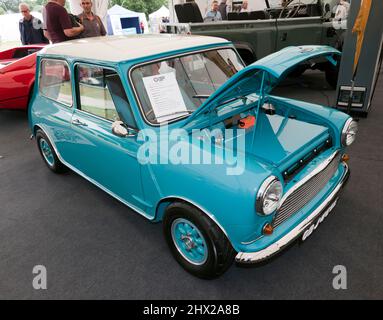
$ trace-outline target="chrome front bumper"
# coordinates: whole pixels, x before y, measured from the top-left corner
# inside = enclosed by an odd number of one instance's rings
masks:
[[[242,264],[256,263],[270,258],[279,252],[303,234],[307,228],[311,224],[323,213],[334,204],[338,197],[339,193],[348,180],[350,173],[349,169],[347,164],[343,163],[345,169],[341,179],[337,186],[335,188],[321,204],[320,206],[298,225],[287,234],[280,239],[264,249],[254,252],[239,252],[236,256],[235,261]]]

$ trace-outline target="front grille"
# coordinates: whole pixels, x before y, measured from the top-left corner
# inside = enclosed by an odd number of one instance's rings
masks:
[[[291,193],[284,201],[281,206],[278,210],[273,223],[273,227],[275,228],[285,221],[293,214],[300,210],[302,208],[316,196],[321,189],[323,189],[328,182],[334,175],[338,168],[340,160],[340,154],[337,154],[328,164],[326,167],[316,174],[303,184]]]

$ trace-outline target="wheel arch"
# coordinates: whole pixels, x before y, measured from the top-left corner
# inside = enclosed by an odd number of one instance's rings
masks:
[[[36,135],[38,129],[39,131],[39,129],[43,131],[45,133],[44,129],[39,125],[37,124],[36,123],[33,127],[32,131],[34,138]]]
[[[234,45],[237,51],[241,57],[244,62],[248,65],[256,61],[257,61],[257,57],[251,45],[247,43],[241,42],[235,42]]]
[[[39,124],[35,124],[33,127],[32,132],[33,132],[33,136],[36,137],[37,130],[39,130],[40,129],[48,138],[58,158],[62,163],[63,161],[63,160],[60,153],[59,153],[55,143],[50,134],[43,128],[45,127]]]
[[[177,202],[181,202],[189,205],[199,210],[200,211],[216,224],[225,235],[228,240],[234,249],[233,243],[232,243],[228,234],[225,229],[217,220],[214,216],[214,215],[200,205],[189,199],[183,197],[177,196],[170,196],[168,197],[162,198],[158,203],[156,207],[154,221],[158,222],[162,221],[164,215],[167,207],[171,204]]]

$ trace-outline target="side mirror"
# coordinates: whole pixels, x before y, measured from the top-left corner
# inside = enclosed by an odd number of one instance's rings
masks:
[[[121,121],[114,121],[112,125],[112,133],[117,136],[125,138],[126,137],[132,137],[136,135],[137,134],[137,130],[135,129],[129,128]]]

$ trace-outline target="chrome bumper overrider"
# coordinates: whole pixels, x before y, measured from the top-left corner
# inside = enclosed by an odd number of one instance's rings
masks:
[[[266,248],[259,251],[253,252],[239,252],[236,256],[236,262],[241,263],[255,263],[269,258],[279,252],[285,247],[302,235],[308,226],[316,220],[326,209],[330,207],[337,198],[340,191],[347,181],[350,174],[349,169],[346,163],[343,163],[345,169],[342,177],[340,181],[333,191],[329,195],[320,205],[315,211],[314,211],[304,220],[287,234],[277,241],[272,244]]]

